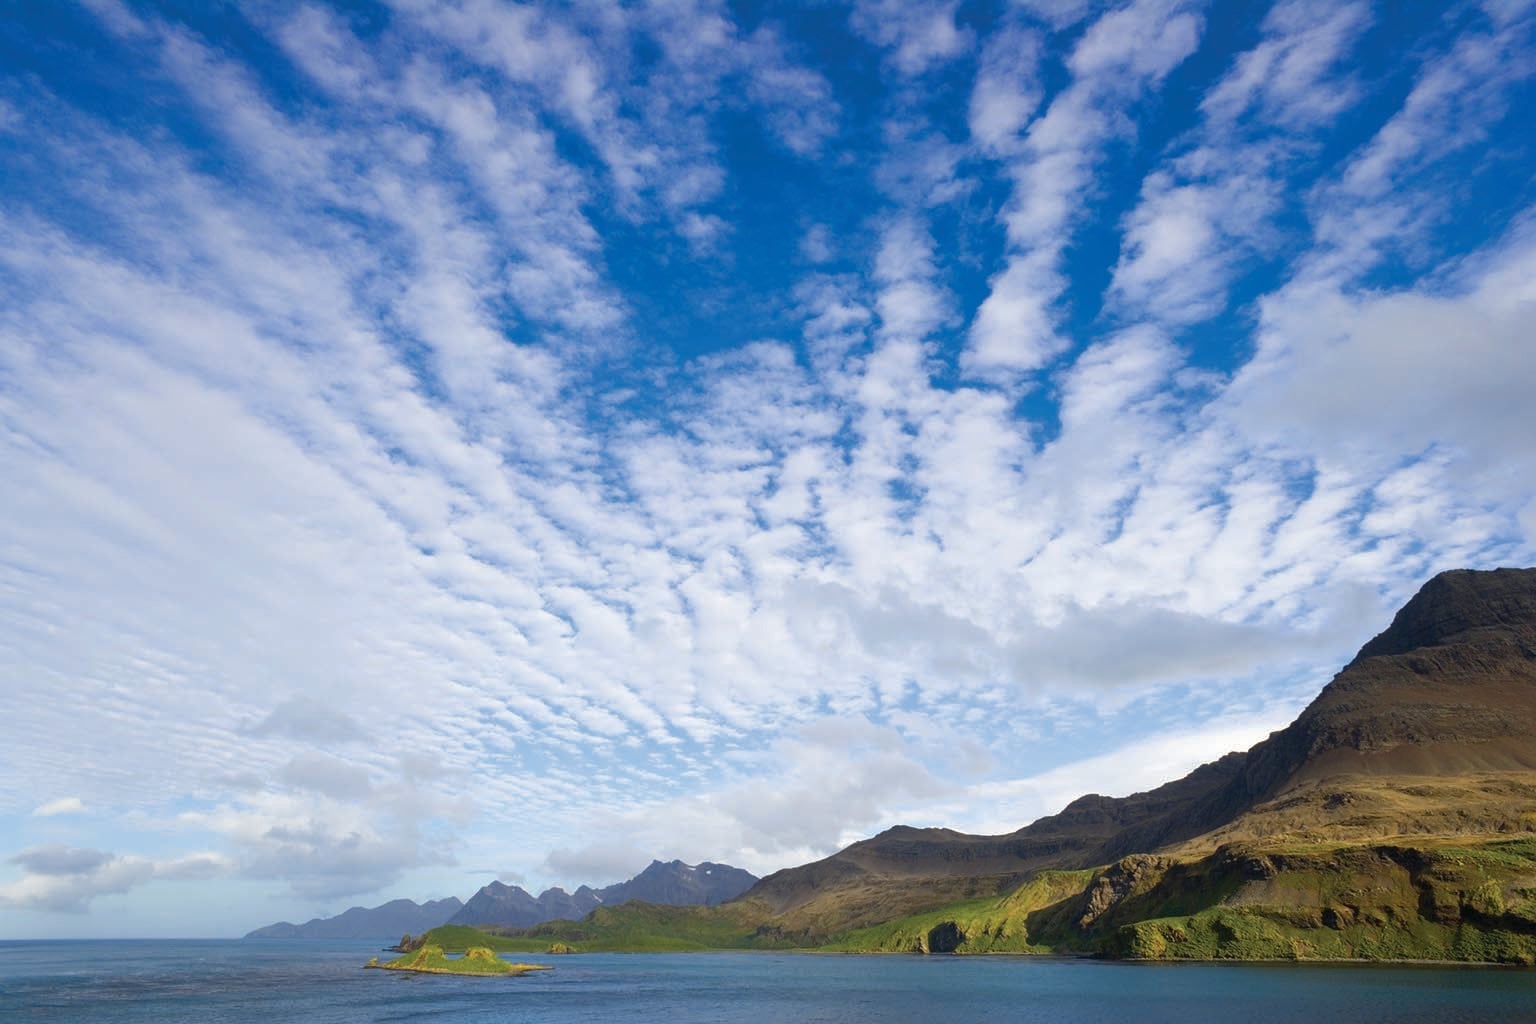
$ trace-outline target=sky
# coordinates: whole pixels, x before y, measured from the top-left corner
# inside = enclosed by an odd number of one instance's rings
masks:
[[[466,897],[494,877],[532,889],[620,881],[656,858],[727,862],[761,873],[813,860],[896,823],[1006,833],[1089,792],[1120,795],[1152,787],[1283,726],[1435,571],[1536,563],[1536,5],[1529,0],[1397,4],[1364,0],[882,0],[518,4],[481,0],[383,0],[354,3],[19,0],[0,29],[0,937],[222,936],[398,898]]]

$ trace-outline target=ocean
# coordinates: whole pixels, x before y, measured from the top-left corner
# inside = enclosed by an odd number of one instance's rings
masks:
[[[1057,958],[874,956],[760,953],[593,954],[521,958],[550,964],[556,969],[516,978],[463,978],[362,970],[377,945],[357,942],[145,941],[0,942],[0,1020],[78,1024],[247,1024],[448,1021],[461,1024],[617,1021],[621,1024],[719,1024],[989,1021],[1053,1024],[1185,1024],[1207,1020],[1245,1024],[1320,1024],[1331,1021],[1394,1022],[1536,1022],[1536,971],[1515,969],[1335,965],[1131,964]]]

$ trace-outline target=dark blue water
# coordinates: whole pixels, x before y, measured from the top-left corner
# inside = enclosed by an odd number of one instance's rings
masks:
[[[585,955],[526,959],[552,964],[556,970],[517,978],[461,978],[363,970],[360,965],[379,950],[366,943],[85,941],[0,943],[0,1021],[189,1024],[409,1022],[593,1022],[692,1024],[784,1022],[892,1022],[995,1021],[1061,1024],[1190,1024],[1201,1021],[1316,1024],[1329,1021],[1396,1022],[1536,1022],[1536,971],[1363,966],[1143,965],[1052,959],[769,954]]]

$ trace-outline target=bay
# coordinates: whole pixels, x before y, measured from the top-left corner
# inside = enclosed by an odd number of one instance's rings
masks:
[[[363,971],[360,965],[380,951],[368,942],[116,941],[0,942],[0,1021],[112,1024],[239,1024],[452,1021],[457,1023],[614,1021],[665,1024],[936,1022],[955,1018],[1059,1024],[1178,1024],[1209,1020],[1257,1024],[1316,1024],[1327,1021],[1420,1022],[1536,1021],[1536,971],[1511,969],[1359,965],[1133,964],[1071,959],[1004,957],[848,956],[774,953],[592,954],[523,958],[551,964],[556,970],[514,978],[464,978]]]

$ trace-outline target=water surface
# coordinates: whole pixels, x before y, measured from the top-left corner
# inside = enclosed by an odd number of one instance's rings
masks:
[[[1060,1024],[1184,1024],[1204,1020],[1257,1024],[1317,1024],[1328,1021],[1415,1022],[1536,1022],[1536,971],[1487,968],[1202,964],[1121,964],[1086,960],[1009,957],[846,956],[761,953],[654,954],[524,957],[556,968],[518,978],[465,978],[363,971],[360,964],[379,952],[375,944],[352,942],[228,941],[80,941],[76,942],[0,942],[0,1021],[184,1024],[240,1024],[452,1021],[458,1024],[618,1021],[622,1024],[715,1024],[997,1021]]]

